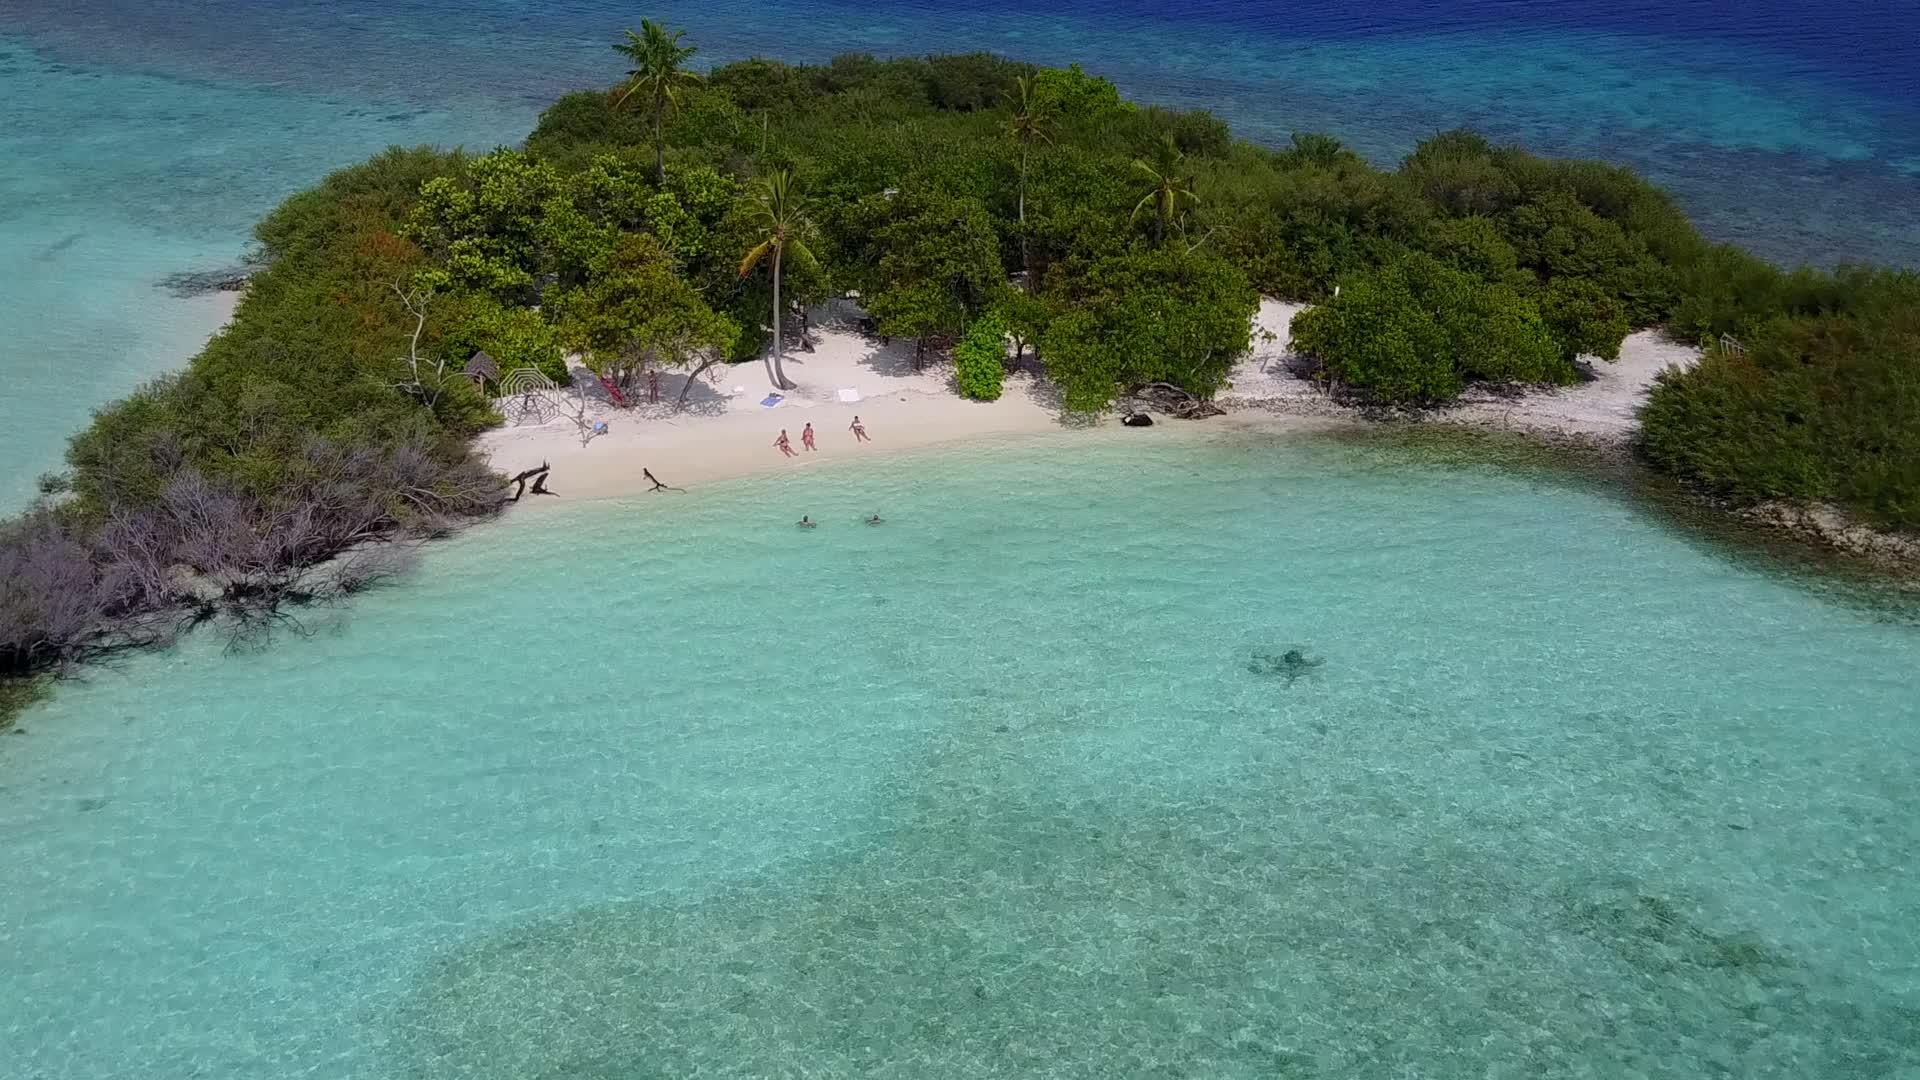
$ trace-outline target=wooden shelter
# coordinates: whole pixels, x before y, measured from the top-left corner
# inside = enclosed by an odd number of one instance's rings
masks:
[[[478,385],[488,381],[498,382],[500,373],[498,363],[484,350],[474,352],[463,368],[464,373]]]

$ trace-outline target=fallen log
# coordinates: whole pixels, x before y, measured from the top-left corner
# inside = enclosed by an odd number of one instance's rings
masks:
[[[1137,408],[1150,408],[1165,415],[1183,419],[1200,419],[1213,416],[1224,415],[1225,411],[1210,400],[1201,398],[1182,388],[1169,383],[1155,382],[1136,388],[1130,395]]]

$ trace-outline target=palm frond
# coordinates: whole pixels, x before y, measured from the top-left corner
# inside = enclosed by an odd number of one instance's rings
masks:
[[[739,276],[744,277],[751,273],[756,266],[769,254],[773,251],[776,242],[774,238],[769,237],[758,244],[744,256],[739,268]]]
[[[812,268],[818,268],[818,260],[804,241],[798,239],[788,238],[784,245],[784,250],[788,258],[805,267]]]

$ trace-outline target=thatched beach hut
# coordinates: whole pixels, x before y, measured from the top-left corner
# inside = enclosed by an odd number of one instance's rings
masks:
[[[479,387],[490,381],[498,382],[500,371],[497,362],[486,351],[481,350],[473,353],[464,366],[464,373]]]

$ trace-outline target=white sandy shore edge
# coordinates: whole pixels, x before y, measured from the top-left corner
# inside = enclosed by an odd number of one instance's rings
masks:
[[[1664,340],[1657,331],[1645,330],[1626,337],[1617,362],[1591,361],[1595,379],[1569,387],[1534,389],[1516,397],[1503,397],[1482,389],[1470,389],[1457,404],[1421,414],[1424,421],[1478,428],[1512,431],[1607,444],[1625,444],[1638,428],[1636,413],[1658,373],[1670,367],[1689,366],[1698,359],[1698,349]],[[1328,401],[1316,386],[1297,372],[1304,367],[1290,349],[1289,322],[1305,305],[1266,300],[1261,303],[1253,352],[1234,372],[1230,388],[1219,395],[1217,401],[1230,409],[1262,409],[1279,413],[1353,415],[1353,409]],[[1263,330],[1274,336],[1265,341]]]
[[[187,302],[208,311],[209,330],[205,336],[208,341],[231,322],[244,292],[240,290],[222,290],[189,298]],[[200,344],[204,347],[204,339]]]
[[[478,443],[495,468],[510,475],[548,462],[553,468],[551,485],[569,499],[627,496],[649,491],[642,468],[676,487],[954,442],[1067,430],[1046,384],[1027,370],[1010,376],[1002,399],[991,403],[969,402],[954,391],[950,366],[938,363],[916,373],[907,344],[878,345],[848,328],[826,324],[816,329],[814,352],[797,352],[785,361],[788,377],[800,385],[772,409],[760,405],[769,392],[759,364],[717,369],[718,383],[704,377],[688,390],[688,409],[676,411],[672,404],[686,382],[678,373],[662,376],[661,403],[620,410],[604,399],[590,375],[580,371],[588,420],[606,421],[610,432],[583,445],[571,416],[536,425],[511,426],[486,433]],[[1480,395],[1431,417],[1453,423],[1622,443],[1636,427],[1635,412],[1657,372],[1671,365],[1692,363],[1696,350],[1662,341],[1651,331],[1629,336],[1616,363],[1596,363],[1597,380],[1510,400]],[[1355,412],[1330,402],[1294,369],[1287,326],[1301,306],[1266,300],[1259,307],[1253,351],[1234,369],[1230,388],[1218,397],[1237,422],[1269,428],[1305,429],[1358,421]],[[783,428],[799,457],[786,459],[772,444]],[[873,441],[857,444],[848,427],[857,414]],[[802,428],[810,422],[816,431],[817,452],[802,447]],[[858,394],[855,403],[840,400],[848,388]],[[531,505],[552,505],[560,500],[533,500]]]

